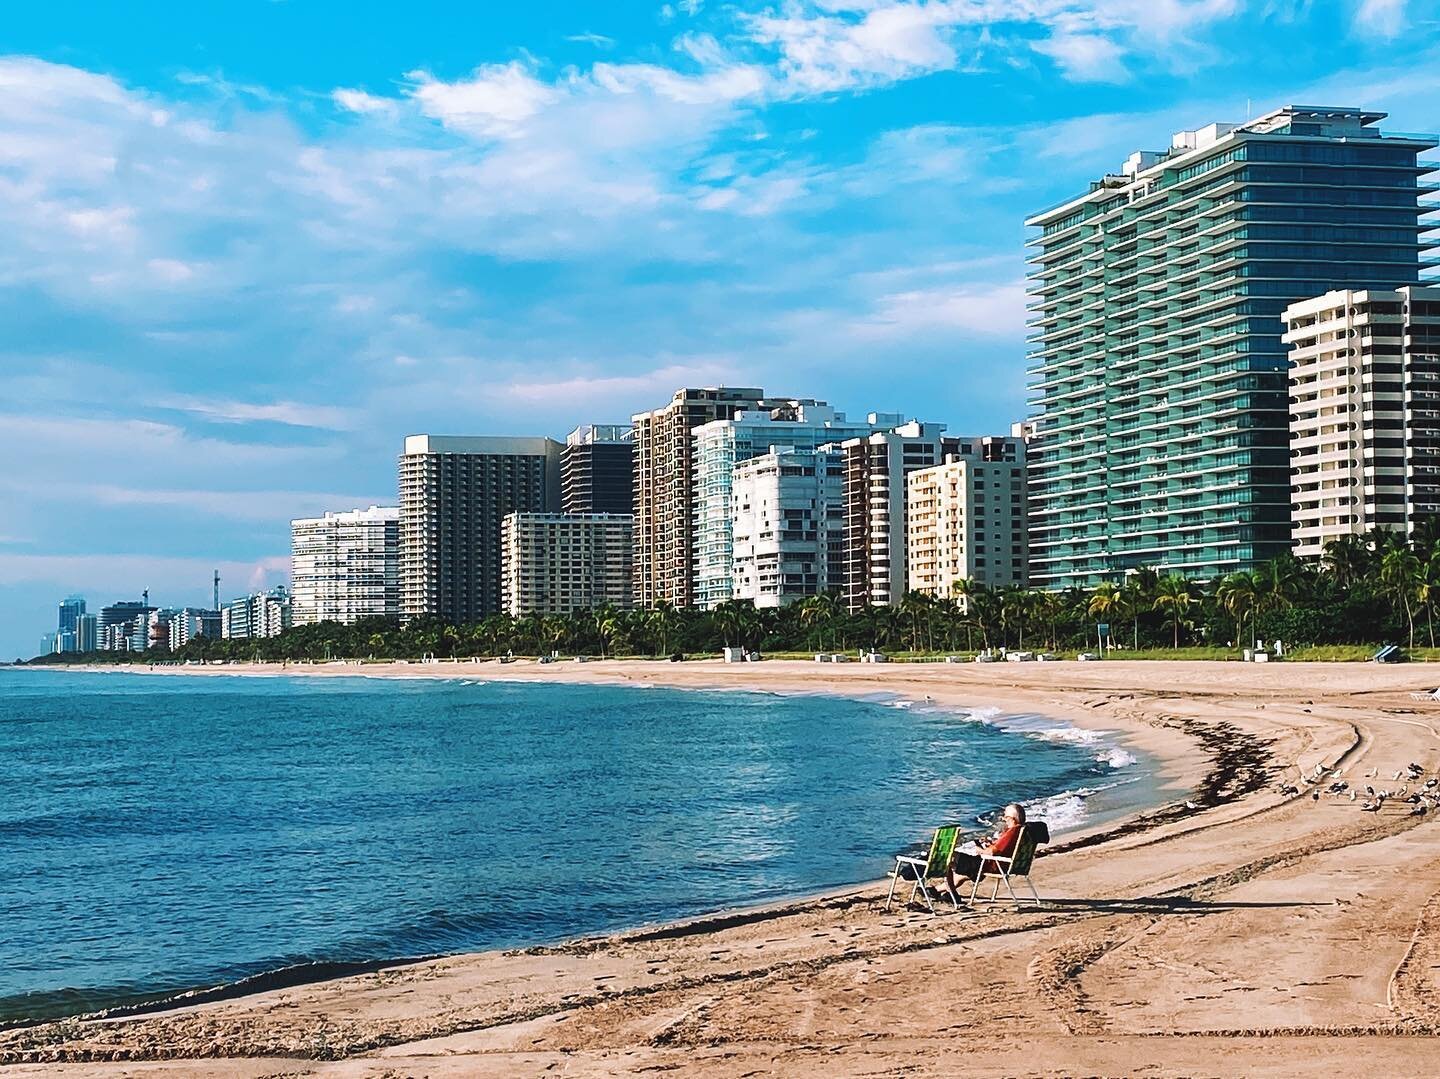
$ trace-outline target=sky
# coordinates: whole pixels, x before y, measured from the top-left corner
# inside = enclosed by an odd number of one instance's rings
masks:
[[[395,460],[406,433],[554,435],[661,405],[679,385],[760,385],[773,394],[820,397],[849,412],[900,411],[965,434],[1002,433],[1024,413],[1025,216],[1076,195],[1135,150],[1165,148],[1173,131],[1253,116],[1284,104],[1357,105],[1390,112],[1394,130],[1440,131],[1440,4],[1393,0],[790,0],[500,4],[303,0],[104,4],[55,1],[8,5],[0,37],[0,657],[33,654],[63,595],[83,593],[93,609],[147,589],[159,605],[208,605],[212,570],[222,573],[222,599],[287,579],[290,518],[395,501]]]

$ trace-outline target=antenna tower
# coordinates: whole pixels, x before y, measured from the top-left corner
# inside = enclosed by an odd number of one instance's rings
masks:
[[[217,568],[213,575],[213,605],[212,609],[218,611],[220,607],[219,602],[219,586],[221,578]]]

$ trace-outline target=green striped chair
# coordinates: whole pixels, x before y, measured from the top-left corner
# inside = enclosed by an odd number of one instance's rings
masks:
[[[945,875],[961,830],[959,825],[942,825],[935,830],[927,857],[897,855],[895,868],[889,875],[892,880],[884,909],[889,912],[898,882],[903,879],[913,879],[913,886],[906,905],[912,904],[917,892],[923,896],[931,914],[935,910],[931,895],[925,880]],[[952,894],[952,902],[957,902]]]
[[[1020,901],[1011,884],[1013,880],[1022,879],[1031,891],[1035,905],[1040,906],[1041,900],[1031,878],[1031,869],[1038,846],[1049,842],[1050,838],[1047,824],[1043,821],[1031,821],[1024,824],[1011,857],[987,855],[982,863],[982,869],[974,883],[968,901],[973,905],[976,901],[981,882],[987,877],[995,877],[990,902],[996,901],[1001,883],[1005,887],[1012,901],[1018,905]]]

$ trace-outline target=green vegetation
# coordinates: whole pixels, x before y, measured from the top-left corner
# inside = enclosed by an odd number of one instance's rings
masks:
[[[492,616],[468,626],[421,618],[405,626],[382,619],[295,627],[277,638],[261,640],[195,640],[169,658],[160,653],[46,656],[36,662],[195,660],[320,660],[523,655],[666,656],[673,653],[712,655],[725,645],[745,646],[771,657],[880,649],[898,661],[950,655],[972,656],[984,648],[1017,648],[1068,654],[1098,649],[1097,625],[1108,624],[1116,658],[1234,659],[1247,641],[1281,639],[1294,659],[1368,660],[1378,643],[1405,643],[1415,658],[1440,658],[1435,641],[1435,607],[1440,604],[1440,530],[1430,524],[1409,541],[1390,531],[1330,544],[1319,567],[1285,556],[1253,572],[1228,575],[1203,586],[1180,575],[1141,569],[1088,591],[995,590],[960,580],[955,600],[909,592],[898,605],[846,612],[835,595],[818,595],[782,609],[757,609],[747,602],[729,601],[710,611],[659,606],[650,610],[597,609],[566,616]]]

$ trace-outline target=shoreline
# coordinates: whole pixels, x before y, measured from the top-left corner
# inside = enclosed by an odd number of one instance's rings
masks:
[[[1046,715],[1171,749],[1166,771],[1196,799],[1056,843],[1035,866],[1044,907],[989,906],[959,913],[884,908],[885,888],[877,884],[528,948],[457,955],[364,974],[139,1015],[0,1031],[0,1060],[24,1074],[69,1060],[85,1074],[151,1074],[144,1062],[185,1061],[184,1074],[535,1075],[558,1066],[583,1076],[657,1068],[717,1076],[818,1067],[842,1076],[911,1068],[918,1074],[1242,1072],[1283,1076],[1325,1062],[1405,1061],[1410,1070],[1440,1070],[1440,870],[1431,817],[1416,818],[1396,800],[1370,815],[1342,796],[1283,795],[1277,787],[1322,763],[1362,786],[1416,761],[1440,775],[1440,708],[1409,701],[1409,691],[1429,687],[1423,670],[1304,663],[1216,671],[1204,662],[989,665],[830,666],[777,660],[751,665],[611,661],[582,665],[584,680],[838,694],[901,693],[957,706]],[[401,676],[560,681],[553,665],[400,665]],[[1017,1020],[1025,1033],[1003,1044],[973,1043],[956,1059],[951,1038]],[[173,673],[241,674],[229,665]],[[265,674],[312,674],[276,665]],[[345,666],[324,674],[374,674]]]
[[[676,669],[666,661],[622,661],[547,665],[483,663],[326,665],[255,663],[206,666],[86,665],[54,669],[80,673],[257,678],[366,678],[381,681],[465,682],[484,674],[480,681],[574,686],[603,685],[635,689],[662,688],[683,692],[741,692],[790,697],[824,698],[885,705],[903,702],[917,715],[942,713],[1025,737],[1043,739],[1048,730],[1091,731],[1133,756],[1125,767],[1143,770],[1132,779],[1107,784],[1097,775],[1095,785],[1060,791],[1033,800],[1032,807],[1070,796],[1085,801],[1085,817],[1077,827],[1056,826],[1051,849],[1062,852],[1150,829],[1175,816],[1175,798],[1203,784],[1220,785],[1229,770],[1219,752],[1179,752],[1179,739],[1145,737],[1150,729],[1098,722],[1082,712],[1066,718],[1035,712],[1000,712],[991,703],[961,703],[957,694],[944,701],[903,682],[881,688],[838,688],[786,683],[738,686],[725,684],[721,661],[711,680],[666,677]],[[263,969],[234,981],[135,994],[130,1000],[70,1013],[68,1019],[103,1020],[141,1016],[440,960],[503,953],[537,954],[580,947],[608,939],[677,934],[712,923],[747,924],[777,912],[860,893],[886,881],[867,877],[685,916],[622,925],[577,936],[542,937],[504,947],[415,955],[298,963]],[[0,1031],[32,1027],[65,1017],[0,1016]],[[615,666],[649,662],[642,682]],[[1031,719],[1041,723],[1005,722]]]

